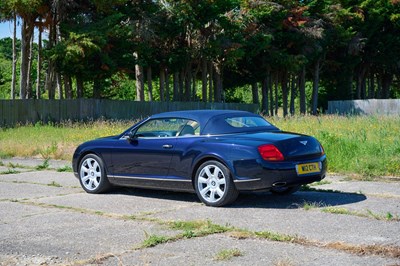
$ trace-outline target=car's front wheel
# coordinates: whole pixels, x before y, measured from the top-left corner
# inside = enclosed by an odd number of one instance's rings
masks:
[[[195,180],[195,187],[196,193],[202,202],[209,206],[220,207],[231,203],[236,200],[239,193],[233,183],[230,173],[229,169],[224,165],[217,161],[211,160],[201,164],[196,173]]]
[[[101,158],[94,154],[87,154],[81,159],[79,166],[79,177],[80,183],[82,187],[86,192],[96,194],[106,192],[111,186],[108,180],[104,166],[104,164]]]

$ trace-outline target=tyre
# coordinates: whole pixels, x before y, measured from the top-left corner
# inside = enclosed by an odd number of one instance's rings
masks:
[[[107,191],[111,186],[108,180],[104,166],[104,164],[101,158],[94,154],[88,154],[81,159],[79,166],[79,177],[80,183],[82,187],[86,192],[94,194],[102,193]]]
[[[200,200],[208,206],[218,207],[227,205],[235,201],[239,194],[232,180],[229,169],[224,165],[217,161],[212,160],[204,162],[197,170],[195,177],[195,190]]]
[[[300,186],[288,187],[282,187],[272,188],[271,191],[273,194],[282,195],[288,195],[292,194],[296,192],[300,189],[301,186],[299,185]]]

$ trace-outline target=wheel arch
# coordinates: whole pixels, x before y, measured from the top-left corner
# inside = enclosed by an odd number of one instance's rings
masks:
[[[204,162],[212,160],[217,161],[227,167],[230,173],[230,176],[233,180],[233,171],[230,164],[225,161],[227,160],[225,160],[219,156],[214,154],[208,154],[203,156],[194,162],[192,169],[191,174],[192,185],[194,189],[195,187],[195,183],[194,185],[196,173],[199,168]]]
[[[108,166],[101,153],[97,152],[94,150],[87,149],[89,150],[84,150],[79,156],[76,161],[77,172],[79,173],[79,167],[83,158],[87,155],[89,154],[93,154],[99,157],[102,161],[104,166],[104,170],[106,175],[109,173],[108,168]]]

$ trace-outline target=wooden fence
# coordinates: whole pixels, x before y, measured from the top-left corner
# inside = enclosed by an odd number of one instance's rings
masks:
[[[148,102],[122,101],[91,99],[55,100],[40,100],[30,99],[28,100],[0,100],[0,126],[12,126],[19,123],[34,123],[41,121],[45,123],[50,122],[59,122],[68,120],[77,121],[95,120],[100,118],[121,120],[143,118],[153,114],[168,111],[183,110],[206,109],[223,109],[244,110],[254,112],[258,112],[258,105],[252,104],[228,103],[179,102]]]
[[[328,101],[328,114],[336,114],[345,115],[349,114],[362,115],[400,115],[400,99],[392,99],[384,100],[371,99],[367,100],[358,100],[336,101]]]

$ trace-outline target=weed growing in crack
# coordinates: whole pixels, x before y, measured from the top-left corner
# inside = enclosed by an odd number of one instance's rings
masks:
[[[235,257],[243,256],[243,251],[242,253],[239,249],[235,248],[236,249],[224,249],[220,251],[214,256],[214,260],[219,261],[226,261],[231,259]]]

